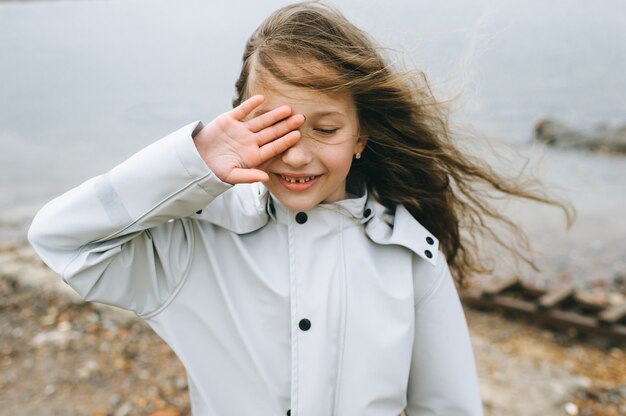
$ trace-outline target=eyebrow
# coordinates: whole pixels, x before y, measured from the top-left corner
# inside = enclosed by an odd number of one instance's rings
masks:
[[[315,112],[310,116],[314,116],[321,117],[335,115],[344,116],[344,113],[337,111],[322,111],[320,112]]]

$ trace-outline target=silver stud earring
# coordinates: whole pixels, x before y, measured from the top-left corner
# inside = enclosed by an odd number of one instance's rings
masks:
[[[361,158],[361,154],[362,153],[358,152],[355,154],[355,159],[359,159]]]

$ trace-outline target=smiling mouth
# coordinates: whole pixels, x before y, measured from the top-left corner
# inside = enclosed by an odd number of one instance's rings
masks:
[[[279,175],[282,179],[290,183],[306,183],[318,177],[320,175],[316,175],[305,177],[296,178],[287,176],[280,174],[282,175]]]

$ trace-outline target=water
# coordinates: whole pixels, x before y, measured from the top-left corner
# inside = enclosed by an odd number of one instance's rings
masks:
[[[253,2],[151,1],[98,1],[0,2],[0,213],[0,239],[21,237],[35,210],[50,198],[92,176],[102,172],[140,148],[180,126],[197,119],[207,120],[228,109],[245,39],[265,16],[286,1]],[[400,52],[392,55],[399,63],[425,69],[442,99],[464,89],[455,120],[470,124],[491,138],[514,145],[531,160],[547,182],[562,189],[561,194],[571,199],[579,211],[579,220],[569,234],[561,233],[561,222],[552,210],[510,208],[528,231],[549,271],[574,274],[577,279],[609,277],[626,270],[623,241],[626,233],[621,207],[626,206],[626,159],[575,152],[539,152],[528,144],[533,124],[539,117],[552,116],[585,130],[599,123],[617,124],[626,122],[626,3],[621,0],[607,0],[601,3],[569,0],[485,1],[452,0],[436,4],[430,1],[352,2],[334,2],[348,17],[382,43]]]

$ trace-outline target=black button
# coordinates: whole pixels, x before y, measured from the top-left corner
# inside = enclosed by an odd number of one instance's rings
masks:
[[[366,217],[369,217],[371,213],[371,209],[367,208],[368,209],[365,209],[363,214],[365,218]]]
[[[430,257],[431,259],[433,255],[432,254],[429,250],[426,250],[425,253],[426,257],[430,259]]]
[[[301,319],[299,323],[299,328],[304,331],[308,331],[309,330],[311,326],[311,322],[307,319]]]
[[[306,213],[304,212],[298,212],[295,217],[297,223],[298,222],[299,224],[303,224],[307,221],[308,217]]]
[[[286,414],[288,416],[290,416],[291,415],[290,410],[291,409],[289,409]]]
[[[201,214],[203,210],[201,209],[197,211],[196,210],[196,214]]]
[[[426,241],[429,245],[433,245],[434,244],[434,240],[429,236],[427,238],[426,236]]]

